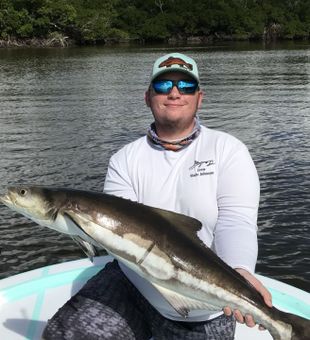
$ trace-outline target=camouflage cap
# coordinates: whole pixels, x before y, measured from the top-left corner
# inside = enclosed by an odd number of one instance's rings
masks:
[[[191,58],[183,54],[179,53],[170,53],[159,58],[155,61],[151,77],[151,82],[157,77],[162,74],[168,72],[181,72],[187,74],[199,82],[199,75],[197,65],[195,61]]]

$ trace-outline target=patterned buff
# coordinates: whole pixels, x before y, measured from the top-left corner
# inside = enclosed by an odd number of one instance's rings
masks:
[[[195,138],[197,138],[200,132],[200,125],[198,119],[196,119],[196,121],[195,126],[193,130],[189,135],[184,138],[176,140],[169,141],[163,140],[158,137],[156,133],[155,123],[153,122],[148,129],[147,134],[149,141],[159,148],[174,151],[178,151],[184,148],[190,144]]]

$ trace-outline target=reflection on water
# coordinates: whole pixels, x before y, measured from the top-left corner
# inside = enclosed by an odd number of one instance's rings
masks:
[[[32,183],[98,190],[102,189],[105,172],[110,155],[124,144],[144,134],[152,118],[144,103],[144,92],[147,86],[151,66],[155,58],[169,50],[175,49],[159,46],[146,48],[96,48],[0,50],[0,99],[1,103],[0,120],[0,190],[13,183]],[[195,57],[200,67],[202,87],[205,92],[204,103],[199,115],[203,124],[235,135],[247,144],[255,162],[261,179],[261,202],[259,214],[259,256],[257,270],[263,274],[277,278],[308,290],[310,279],[308,226],[310,219],[309,171],[310,123],[310,49],[306,44],[264,49],[255,45],[237,45],[203,48],[197,46],[178,49]],[[39,227],[0,205],[0,230],[1,244],[0,277],[5,277],[12,274],[48,264],[84,256],[70,239],[53,231]]]

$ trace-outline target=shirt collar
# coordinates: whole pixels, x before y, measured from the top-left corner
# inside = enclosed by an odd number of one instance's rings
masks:
[[[161,139],[157,134],[156,131],[155,123],[153,122],[149,127],[147,133],[148,140],[155,146],[160,149],[162,149],[174,151],[178,151],[186,147],[190,144],[192,143],[192,141],[196,139],[200,133],[201,127],[198,118],[195,118],[195,125],[192,132],[187,136],[183,138],[175,140],[169,141]]]

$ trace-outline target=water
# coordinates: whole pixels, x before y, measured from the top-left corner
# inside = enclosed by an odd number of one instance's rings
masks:
[[[143,100],[152,62],[159,56],[175,48],[158,46],[154,47],[141,47],[49,49],[22,49],[0,50],[0,188],[2,192],[8,184],[30,183],[96,190],[102,189],[109,157],[124,144],[143,135],[152,118]],[[210,127],[231,133],[246,143],[257,167],[261,183],[261,200],[259,214],[259,255],[257,267],[258,272],[308,290],[310,281],[309,223],[310,219],[310,153],[310,45],[303,44],[287,46],[279,45],[269,48],[257,45],[234,45],[212,47],[186,47],[177,49],[193,56],[200,66],[202,87],[205,92],[204,103],[199,115],[202,123]],[[35,224],[5,207],[0,205],[0,278],[38,267],[85,256],[69,238]]]

